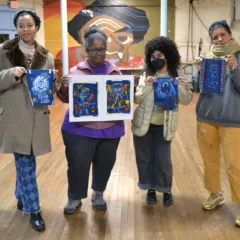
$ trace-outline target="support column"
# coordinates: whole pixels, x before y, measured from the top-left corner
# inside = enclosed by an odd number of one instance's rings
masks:
[[[68,74],[69,70],[68,53],[68,39],[67,22],[67,0],[61,0],[61,25],[62,43],[62,59],[63,75],[64,75]]]
[[[167,37],[167,33],[168,31],[167,27],[168,23],[167,25],[168,21],[167,19],[168,17],[168,0],[161,0],[161,20],[160,18],[161,22],[160,21],[161,25],[161,34],[159,35]]]

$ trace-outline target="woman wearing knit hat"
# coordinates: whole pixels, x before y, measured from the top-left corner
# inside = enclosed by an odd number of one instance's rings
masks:
[[[210,192],[210,196],[202,205],[203,209],[207,210],[211,210],[224,204],[224,198],[221,185],[221,148],[223,153],[224,158],[231,189],[233,202],[240,204],[240,149],[239,145],[240,139],[240,113],[239,109],[240,101],[240,46],[238,42],[232,38],[232,34],[229,26],[225,20],[212,23],[209,29],[209,34],[212,45],[210,51],[207,55],[207,58],[221,58],[226,60],[227,66],[225,89],[224,94],[217,94],[201,93],[198,102],[196,111],[197,113],[197,137],[199,149],[203,158],[204,164],[204,184],[206,189]],[[201,64],[203,59],[201,57],[196,60],[196,65],[201,76],[203,70]],[[240,227],[240,213],[235,220],[236,226]]]

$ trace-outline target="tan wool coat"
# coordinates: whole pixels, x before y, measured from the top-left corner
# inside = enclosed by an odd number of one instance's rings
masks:
[[[49,111],[47,106],[39,107],[32,107],[26,79],[24,76],[22,81],[16,81],[13,73],[14,67],[19,66],[27,68],[23,54],[20,50],[18,44],[18,38],[7,41],[0,45],[0,153],[16,153],[29,155],[32,149],[35,156],[38,156],[47,153],[51,151],[49,115]],[[30,69],[54,69],[54,61],[52,55],[44,48],[40,45],[36,43],[35,46],[35,51]]]

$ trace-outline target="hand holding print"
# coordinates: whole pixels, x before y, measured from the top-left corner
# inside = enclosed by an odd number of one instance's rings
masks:
[[[14,75],[17,81],[21,79],[27,72],[27,70],[23,67],[14,67]]]
[[[155,79],[154,77],[147,77],[144,82],[145,82],[145,84],[149,86],[153,85],[153,83]]]
[[[201,71],[201,65],[203,58],[203,56],[198,56],[200,57],[196,58],[194,62],[196,67],[198,71]]]
[[[60,90],[62,94],[67,94],[69,86],[69,81],[70,83],[71,77],[68,75],[64,75],[61,79],[61,85]]]
[[[188,84],[187,80],[183,77],[179,77],[177,78],[178,80],[178,84],[181,85],[186,86]]]
[[[236,69],[238,67],[238,63],[234,55],[228,55],[227,57],[227,61],[226,59],[229,69],[232,70]]]

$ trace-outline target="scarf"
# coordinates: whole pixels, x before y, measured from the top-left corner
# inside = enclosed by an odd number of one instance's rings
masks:
[[[26,64],[28,69],[30,68],[33,58],[35,51],[35,44],[31,45],[29,45],[25,43],[20,39],[19,42],[19,49],[22,51],[25,58],[25,62]]]
[[[207,55],[207,58],[225,58],[227,55],[234,54],[239,51],[240,51],[240,44],[234,39],[233,38],[230,42],[224,45],[212,45],[210,49],[210,51]]]

